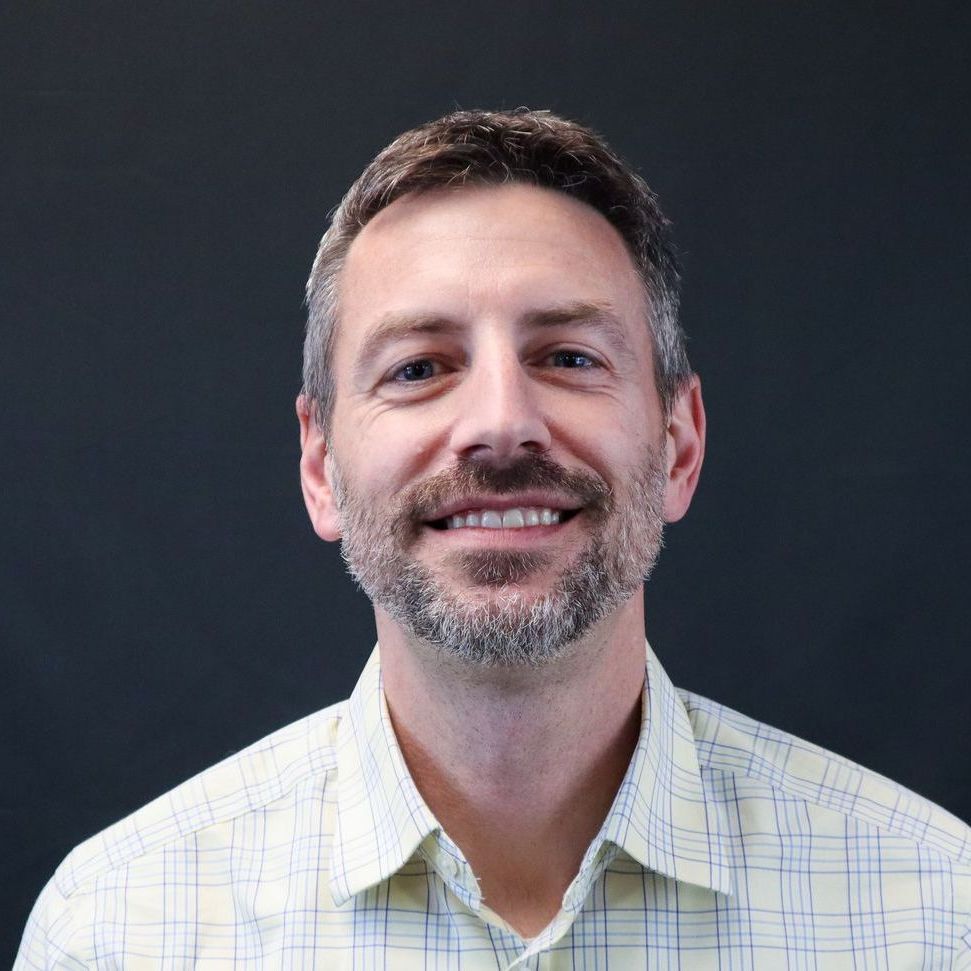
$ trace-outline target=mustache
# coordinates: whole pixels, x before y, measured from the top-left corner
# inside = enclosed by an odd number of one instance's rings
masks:
[[[497,466],[475,459],[463,459],[454,467],[439,473],[417,484],[400,497],[403,509],[415,524],[426,520],[440,507],[454,498],[484,492],[500,495],[532,489],[553,491],[581,507],[595,519],[607,516],[613,508],[613,493],[604,480],[592,473],[567,469],[543,454],[536,453],[523,456],[503,466]]]

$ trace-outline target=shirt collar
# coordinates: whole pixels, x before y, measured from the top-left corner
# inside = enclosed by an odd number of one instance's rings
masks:
[[[335,904],[339,906],[358,893],[392,875],[408,862],[426,837],[441,828],[419,793],[406,766],[392,726],[382,687],[378,647],[375,647],[347,704],[346,713],[339,723],[336,742],[337,796],[329,888]]]
[[[678,880],[727,894],[734,892],[729,856],[725,842],[726,824],[719,804],[707,796],[700,770],[694,732],[683,701],[648,643],[646,647],[647,665],[640,735],[630,765],[599,836],[590,849],[595,853],[601,840],[612,842],[646,868]]]
[[[641,728],[633,758],[602,829],[589,848],[574,884],[572,898],[580,902],[607,859],[604,843],[611,843],[648,869],[679,880],[731,895],[732,879],[724,838],[725,824],[716,803],[707,799],[699,767],[694,736],[685,705],[648,644]],[[337,732],[337,791],[330,891],[336,905],[396,873],[413,857],[428,836],[442,829],[421,797],[407,769],[394,732],[382,689],[379,650],[376,646],[351,696]]]

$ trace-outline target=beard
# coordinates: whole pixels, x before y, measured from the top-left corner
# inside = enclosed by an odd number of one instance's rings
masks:
[[[559,658],[591,627],[632,596],[651,573],[662,545],[665,476],[660,448],[648,446],[639,464],[630,471],[623,496],[618,496],[598,475],[564,468],[543,454],[528,454],[501,468],[468,459],[399,493],[390,503],[369,500],[343,475],[335,456],[331,452],[333,486],[341,524],[343,557],[353,578],[370,598],[415,637],[461,661],[480,666],[544,665]],[[450,585],[411,553],[427,526],[427,518],[452,498],[484,492],[499,495],[536,488],[553,491],[581,510],[578,517],[588,537],[579,551],[563,568],[545,593],[529,594],[518,586],[533,575],[552,566],[553,556],[546,551],[468,550],[447,553],[441,564],[465,577],[466,583]]]

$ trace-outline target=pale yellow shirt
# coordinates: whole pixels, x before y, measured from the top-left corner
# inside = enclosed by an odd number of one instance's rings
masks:
[[[68,856],[40,897],[28,924],[15,969],[286,969],[478,971],[482,969],[626,969],[883,971],[971,969],[971,830],[947,812],[871,771],[700,697],[675,689],[649,647],[642,725],[634,756],[611,810],[551,924],[533,940],[523,940],[483,904],[473,872],[424,803],[406,769],[388,717],[376,649],[350,699],[275,733],[198,776],[81,845]]]

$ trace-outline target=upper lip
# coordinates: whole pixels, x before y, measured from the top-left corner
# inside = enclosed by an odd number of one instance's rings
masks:
[[[550,493],[538,492],[527,492],[492,496],[484,495],[467,496],[455,499],[438,507],[426,518],[425,522],[433,522],[458,513],[488,510],[501,511],[514,508],[546,508],[563,511],[580,508],[576,502]]]

